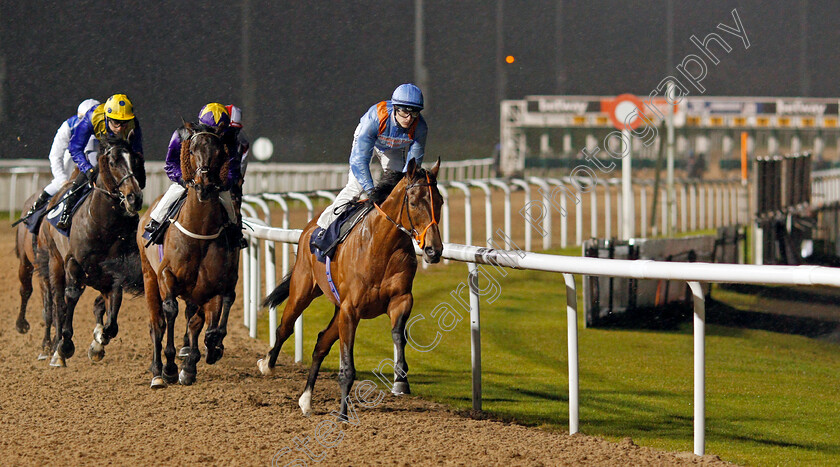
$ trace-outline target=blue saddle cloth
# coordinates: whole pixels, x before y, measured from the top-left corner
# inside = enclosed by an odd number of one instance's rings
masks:
[[[75,205],[71,207],[71,219],[67,229],[59,229],[56,225],[64,209],[67,209],[66,204],[69,191],[64,194],[62,198],[56,206],[47,212],[45,219],[60,233],[66,237],[69,237],[69,231],[73,221],[73,216],[85,199],[90,195],[92,188],[88,183],[77,188],[82,191],[82,193]]]
[[[45,204],[35,211],[30,216],[23,220],[23,223],[27,230],[32,233],[37,235],[37,232],[48,205],[49,203]]]
[[[338,245],[345,239],[355,225],[359,223],[369,211],[373,209],[373,205],[368,203],[350,203],[342,213],[325,229],[318,227],[314,230],[310,238],[310,250],[316,257],[318,261],[325,263],[327,257],[332,258]]]

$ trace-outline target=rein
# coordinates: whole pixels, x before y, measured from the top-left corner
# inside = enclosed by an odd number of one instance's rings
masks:
[[[426,176],[427,184],[422,184],[416,183],[406,187],[402,203],[399,212],[398,219],[402,218],[402,213],[408,200],[408,190],[417,187],[428,187],[430,195],[431,221],[421,232],[418,232],[414,225],[409,211],[406,209],[411,230],[408,229],[401,224],[395,221],[374,202],[374,206],[380,213],[400,230],[412,237],[421,249],[424,241],[425,236],[429,228],[433,225],[437,225],[438,222],[434,215],[433,197],[431,188],[432,184],[428,172],[426,172]]]
[[[129,172],[116,183],[115,191],[106,190],[97,186],[95,179],[91,181],[91,185],[94,190],[102,193],[121,204],[123,204],[126,200],[125,195],[121,192],[118,191],[122,184],[127,180],[135,176],[134,175],[133,171],[129,170]],[[112,149],[108,151],[110,153],[114,150]]]

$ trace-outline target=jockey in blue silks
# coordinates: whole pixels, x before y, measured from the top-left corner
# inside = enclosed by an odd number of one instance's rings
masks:
[[[68,145],[68,151],[80,172],[73,183],[66,202],[67,206],[73,206],[81,195],[79,187],[93,180],[98,156],[99,138],[109,135],[116,135],[131,143],[132,150],[142,157],[142,135],[139,123],[134,114],[132,103],[125,94],[114,94],[106,102],[90,109],[80,121]],[[56,226],[61,229],[67,229],[72,209],[68,208],[63,210]]]
[[[419,168],[423,160],[427,134],[427,125],[420,113],[424,105],[423,95],[420,89],[412,84],[402,84],[395,89],[390,100],[380,102],[370,107],[362,117],[354,133],[354,138],[349,160],[350,166],[347,185],[340,191],[333,203],[324,210],[316,224],[325,230],[345,208],[347,203],[357,198],[364,193],[365,197],[369,197],[374,187],[370,166],[373,155],[379,157],[383,170],[405,172],[409,159],[415,159]]]

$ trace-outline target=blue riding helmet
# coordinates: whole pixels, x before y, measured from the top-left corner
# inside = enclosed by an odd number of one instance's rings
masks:
[[[395,89],[391,99],[393,104],[398,106],[413,107],[419,110],[422,110],[424,106],[424,102],[423,95],[420,89],[414,84],[406,83],[407,84],[402,84]]]

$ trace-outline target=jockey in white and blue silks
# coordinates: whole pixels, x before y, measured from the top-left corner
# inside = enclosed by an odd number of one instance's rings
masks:
[[[344,209],[348,202],[357,198],[364,192],[368,197],[375,186],[369,167],[374,154],[378,157],[384,170],[405,172],[409,159],[415,159],[418,166],[422,165],[427,135],[427,125],[420,112],[423,108],[423,96],[421,90],[413,84],[402,84],[395,89],[391,100],[379,102],[371,107],[362,117],[354,133],[354,138],[349,160],[350,166],[347,185],[340,191],[333,203],[324,210],[317,222],[319,227],[326,229]]]
[[[50,150],[49,157],[51,171],[53,178],[49,184],[45,187],[28,212],[24,214],[22,218],[28,217],[48,203],[49,199],[54,195],[68,179],[75,166],[68,149],[70,141],[79,124],[90,109],[101,104],[96,99],[86,99],[78,106],[76,115],[72,116],[62,123],[56,133]]]
[[[133,111],[133,105],[125,94],[115,94],[107,99],[105,103],[91,108],[80,121],[68,145],[68,150],[80,173],[73,182],[73,186],[69,190],[66,203],[69,207],[75,205],[81,195],[80,187],[93,180],[98,155],[99,143],[99,138],[115,135],[130,142],[132,149],[142,158],[143,151],[142,144],[142,135],[139,123]],[[64,209],[56,225],[60,230],[68,227],[72,210]],[[141,188],[145,187],[145,179],[141,183]]]

